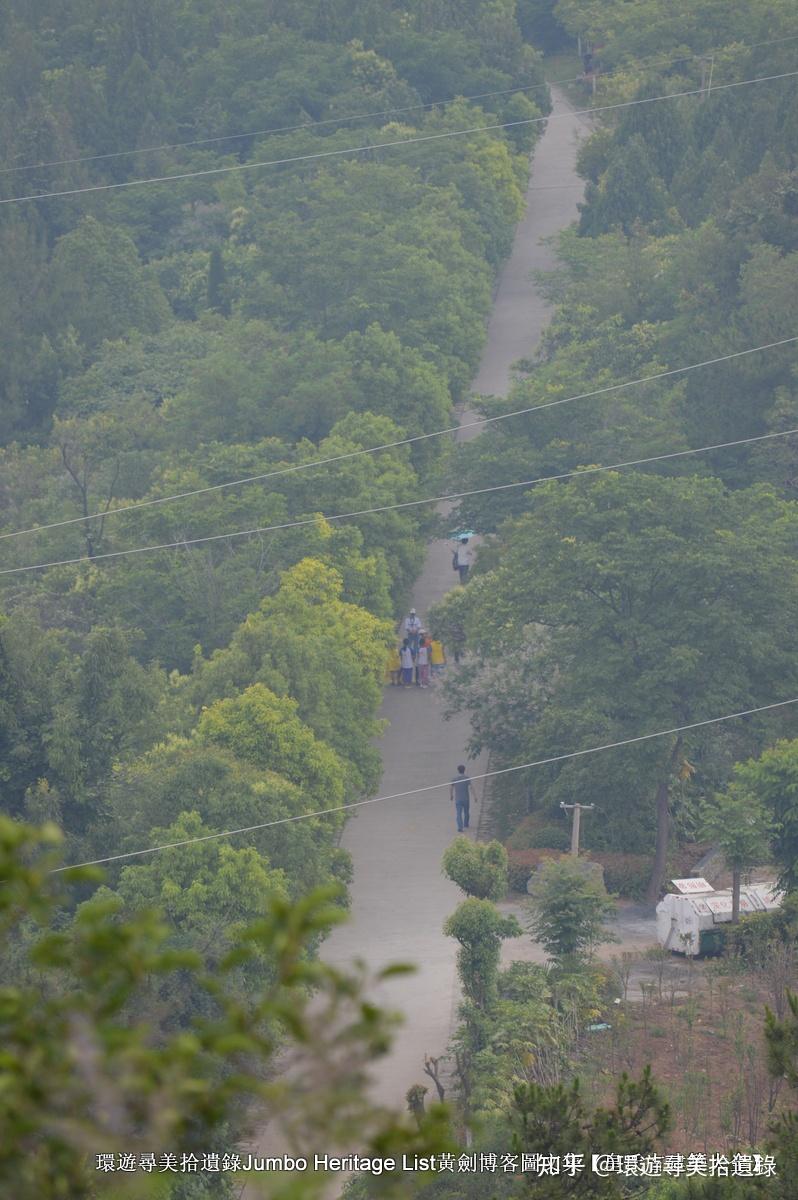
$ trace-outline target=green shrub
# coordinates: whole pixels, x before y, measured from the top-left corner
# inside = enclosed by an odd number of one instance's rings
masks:
[[[521,862],[516,862],[510,861],[508,869],[508,881],[510,890],[526,892],[527,884],[532,868]]]
[[[534,869],[541,863],[550,859],[558,859],[562,857],[561,852],[542,849],[513,849],[508,842],[507,850],[508,858],[508,873],[510,887],[525,892],[529,877]]]
[[[496,840],[486,843],[474,842],[465,837],[457,837],[447,848],[443,856],[442,867],[444,873],[469,896],[497,901],[505,897],[508,886],[508,858],[506,849]]]
[[[601,865],[604,871],[604,881],[608,892],[625,898],[640,899],[645,893],[651,870],[651,859],[644,855],[589,851],[586,856]]]
[[[499,994],[501,999],[519,1002],[525,1002],[531,1000],[549,1000],[550,990],[547,970],[543,965],[521,961],[514,961],[499,974]]]
[[[555,824],[551,823],[543,825],[532,834],[533,839],[530,844],[531,848],[543,848],[566,852],[570,849],[571,837],[570,832],[564,824]]]
[[[718,927],[721,940],[721,952],[726,959],[737,959],[751,967],[758,967],[765,963],[769,957],[773,946],[780,943],[794,943],[798,938],[798,895],[794,894],[787,897],[781,909],[766,913],[755,913],[742,916],[738,926],[726,925]]]
[[[550,814],[542,813],[534,813],[524,818],[515,829],[506,842],[508,850],[550,849],[561,851],[569,850],[570,845],[570,834],[568,826],[564,821],[558,822],[552,819]]]
[[[608,892],[624,898],[641,899],[647,885],[652,862],[648,856],[608,852],[588,851],[579,857],[598,863],[603,868],[605,885]],[[534,869],[546,860],[567,857],[560,849],[546,847],[536,847],[514,848],[512,837],[507,844],[510,888],[525,891],[528,878]],[[526,828],[524,838],[536,837],[545,826],[540,826],[532,833]]]
[[[557,861],[549,861],[535,875],[531,890],[528,928],[535,940],[541,943],[551,958],[561,963],[591,958],[595,947],[603,941],[618,940],[606,927],[616,909],[598,873],[590,870],[584,861],[568,857]]]
[[[545,822],[541,814],[532,814],[525,817],[516,827],[507,839],[506,844],[508,851],[523,850],[531,849],[535,843],[538,832]]]

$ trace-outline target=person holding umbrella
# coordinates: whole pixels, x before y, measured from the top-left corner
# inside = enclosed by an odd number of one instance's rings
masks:
[[[464,535],[460,537],[455,554],[455,564],[459,574],[460,582],[463,586],[467,581],[469,572],[473,559],[473,552],[469,544],[469,537]]]

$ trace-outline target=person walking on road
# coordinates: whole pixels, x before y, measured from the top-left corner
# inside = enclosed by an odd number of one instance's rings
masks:
[[[444,648],[442,643],[439,639],[433,638],[429,642],[430,662],[432,676],[437,677],[442,674],[446,664],[446,658]]]
[[[412,685],[413,681],[414,665],[414,658],[412,650],[410,647],[409,640],[405,637],[400,652],[400,657],[402,673],[402,686],[406,687]]]
[[[469,545],[469,539],[466,537],[462,537],[455,553],[456,563],[460,579],[460,583],[464,585],[466,583],[473,558],[473,553]]]
[[[409,615],[405,618],[404,625],[405,636],[409,643],[414,656],[417,649],[420,635],[422,627],[421,622],[416,613],[415,608],[411,608]]]
[[[429,651],[429,642],[423,634],[420,639],[416,659],[419,687],[428,689],[430,676]]]
[[[473,781],[467,776],[465,764],[457,766],[457,774],[451,782],[450,789],[450,798],[454,801],[457,827],[459,833],[469,828],[470,818],[470,789]]]

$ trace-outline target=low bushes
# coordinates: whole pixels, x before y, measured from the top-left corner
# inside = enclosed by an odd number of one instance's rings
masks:
[[[605,885],[609,893],[631,899],[640,899],[644,895],[651,872],[651,860],[648,855],[628,854],[617,852],[590,852],[586,856],[603,866]]]
[[[523,818],[506,842],[508,850],[526,851],[532,849],[549,849],[565,851],[570,848],[570,830],[565,822],[556,823],[550,816],[542,813],[536,813]]]
[[[646,855],[638,855],[609,852],[588,851],[582,856],[601,865],[603,869],[605,885],[609,893],[625,898],[639,899],[645,891],[651,868],[651,859]],[[541,863],[547,860],[565,857],[562,851],[552,848],[513,848],[511,838],[507,845],[510,887],[524,892],[530,874]]]
[[[566,851],[570,850],[571,838],[570,830],[563,824],[546,823],[531,834],[530,848],[536,848]]]
[[[510,887],[525,892],[527,879],[536,866],[547,859],[559,857],[570,849],[570,833],[568,825],[556,823],[544,813],[533,813],[524,818],[507,840]],[[581,855],[603,866],[605,884],[609,893],[625,898],[636,900],[643,898],[649,879],[652,861],[650,855],[585,849]],[[685,843],[674,848],[668,861],[668,878],[677,878],[689,875],[694,869],[696,863],[709,848],[707,843]]]
[[[516,862],[510,859],[508,870],[508,882],[510,890],[515,891],[525,892],[529,876],[531,873],[531,868],[522,863]]]
[[[787,897],[782,907],[772,912],[743,915],[737,927],[730,924],[717,927],[721,937],[722,952],[725,957],[737,957],[750,965],[762,966],[773,953],[774,947],[780,944],[794,945],[798,937],[798,895],[793,894]]]
[[[549,859],[558,859],[564,856],[559,851],[540,849],[513,849],[508,845],[508,874],[510,887],[525,892],[528,879],[533,870],[541,863]]]

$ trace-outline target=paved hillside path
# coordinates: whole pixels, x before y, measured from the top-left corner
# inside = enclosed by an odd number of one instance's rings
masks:
[[[406,1090],[415,1083],[431,1083],[422,1072],[424,1053],[439,1055],[446,1049],[456,1002],[455,946],[442,932],[443,922],[459,902],[460,892],[440,874],[441,856],[457,831],[447,788],[363,808],[348,822],[342,843],[354,859],[351,922],[335,930],[322,952],[326,961],[342,967],[358,956],[375,969],[395,961],[415,963],[415,974],[385,982],[375,998],[385,1006],[402,1011],[405,1018],[390,1055],[375,1070],[372,1095],[377,1103],[403,1108]],[[534,352],[550,311],[530,278],[531,271],[554,265],[551,249],[540,242],[575,220],[582,188],[574,170],[578,136],[587,130],[580,117],[567,115],[548,124],[535,152],[526,214],[516,232],[513,250],[499,280],[480,368],[472,388],[477,393],[507,394],[511,363]],[[448,780],[464,757],[470,727],[466,715],[444,722],[439,692],[387,688],[380,716],[391,722],[381,742],[384,767],[380,793],[389,794]],[[428,548],[424,567],[412,600],[423,621],[428,608],[457,583],[448,542],[433,541]],[[574,110],[561,93],[555,92],[555,113],[572,114]],[[480,431],[468,428],[458,435],[462,441]],[[470,763],[472,774],[484,768],[484,764]]]

